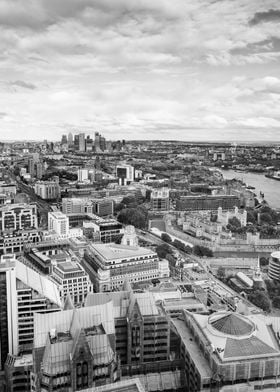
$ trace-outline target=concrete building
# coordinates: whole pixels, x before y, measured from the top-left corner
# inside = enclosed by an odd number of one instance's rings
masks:
[[[116,176],[119,180],[119,185],[128,185],[132,182],[134,181],[134,167],[130,165],[126,164],[124,164],[116,166]]]
[[[38,230],[28,230],[24,229],[26,230],[22,230],[10,233],[7,233],[0,235],[0,256],[1,254],[12,253],[19,253],[23,251],[23,247],[28,244],[33,244],[37,243],[41,240],[41,236]]]
[[[115,349],[116,344],[113,305],[111,301],[106,304],[91,306],[84,308],[72,309],[47,315],[35,314],[35,334],[33,356],[32,391],[44,392],[57,390],[70,392],[112,383],[120,378],[120,368]]]
[[[176,210],[181,211],[190,211],[209,210],[216,211],[220,206],[224,210],[231,210],[235,207],[240,207],[240,201],[237,196],[229,195],[199,195],[195,196],[191,195],[189,196],[183,196],[179,198],[176,202]]]
[[[8,184],[6,182],[2,181],[0,181],[0,193],[6,195],[12,199],[13,199],[17,192],[17,188],[16,184],[12,183]]]
[[[109,291],[120,288],[126,280],[130,282],[139,282],[148,281],[154,278],[160,278],[169,277],[170,272],[167,260],[159,260],[157,254],[149,249],[137,246],[134,237],[136,237],[133,226],[128,226],[123,237],[121,245],[113,244],[90,244],[84,255],[84,263],[85,268],[89,274],[94,285],[95,291]]]
[[[32,178],[33,176],[34,178],[35,170],[35,165],[34,160],[35,159],[32,158],[28,159],[28,172]]]
[[[277,251],[272,253],[269,261],[269,265],[268,274],[271,279],[278,281],[280,281],[280,251]]]
[[[38,227],[37,214],[37,208],[35,204],[30,204],[19,203],[15,204],[5,205],[0,207],[0,231],[3,233],[10,233],[15,231],[24,230],[35,229]]]
[[[90,309],[91,306],[107,306],[112,302],[116,337],[116,351],[119,356],[123,375],[130,374],[130,367],[132,366],[139,372],[144,369],[146,363],[150,365],[151,372],[153,368],[153,364],[170,360],[170,346],[169,342],[170,336],[170,327],[168,319],[164,313],[157,307],[154,299],[151,293],[133,293],[130,287],[130,290],[105,293],[97,293],[89,294],[86,300],[85,309]]]
[[[78,169],[78,180],[79,182],[83,182],[88,180],[88,169]]]
[[[68,135],[68,145],[71,146],[73,145],[73,134],[70,132]]]
[[[57,199],[60,195],[60,188],[59,184],[55,181],[39,181],[35,183],[35,185],[34,190],[35,194],[46,200],[52,200]]]
[[[84,133],[80,133],[78,136],[79,147],[78,148],[80,152],[85,152],[85,135]]]
[[[110,198],[95,199],[91,198],[62,198],[62,212],[66,214],[95,214],[101,217],[111,215],[113,215],[114,211],[114,201]]]
[[[72,251],[61,250],[58,254],[47,256],[50,258],[51,268],[50,278],[57,284],[59,291],[61,299],[64,303],[69,295],[74,305],[82,305],[87,295],[93,291],[93,287],[88,275],[80,264],[78,259]],[[37,252],[35,256],[45,259],[44,253]]]
[[[104,243],[109,243],[117,241],[123,236],[124,232],[123,225],[116,220],[109,218],[108,219],[88,214],[90,220],[83,222],[83,229],[91,231],[94,235],[98,234],[100,241]]]
[[[66,215],[59,211],[54,211],[56,212],[49,212],[48,215],[48,230],[53,231],[57,234],[62,236],[65,235],[67,236],[69,232],[69,219]]]
[[[0,267],[0,357],[1,370],[3,368],[8,355],[17,356],[22,353],[31,352],[34,335],[34,312],[47,312],[57,310],[61,305],[58,289],[55,284],[45,277],[42,276],[16,259],[13,254],[1,256]]]
[[[225,392],[231,390],[239,392],[243,391],[266,390],[275,391],[279,389],[280,385],[279,379],[280,371],[278,366],[280,357],[279,340],[279,333],[275,331],[269,318],[265,318],[262,314],[250,314],[246,316],[239,313],[227,312],[216,312],[210,316],[184,312],[181,319],[173,319],[172,324],[181,340],[181,357],[185,364],[185,372],[187,383],[187,390],[208,392],[215,390]]]
[[[37,162],[35,166],[36,170],[36,178],[40,180],[42,177],[44,173],[44,167],[43,163],[39,162],[38,163]]]
[[[169,194],[169,190],[164,188],[160,189],[153,189],[151,193],[151,210],[157,212],[165,212],[169,210],[170,206]]]

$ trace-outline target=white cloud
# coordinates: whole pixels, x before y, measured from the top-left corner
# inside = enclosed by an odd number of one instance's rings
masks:
[[[280,34],[275,17],[276,13],[266,12],[277,8],[278,0],[235,0],[223,0],[216,2],[208,0],[187,1],[183,0],[163,0],[159,1],[141,0],[33,0],[25,2],[18,0],[1,0],[0,5],[0,78],[1,88],[0,92],[1,112],[9,113],[9,117],[0,115],[0,138],[8,134],[36,134],[37,138],[48,136],[56,138],[68,127],[91,129],[102,129],[110,136],[138,137],[141,130],[150,137],[162,136],[167,137],[170,129],[185,137],[184,128],[208,129],[221,136],[220,129],[229,129],[233,127],[276,127],[279,120],[278,110],[280,85],[279,53],[274,41]],[[267,23],[262,23],[269,18],[273,19]]]

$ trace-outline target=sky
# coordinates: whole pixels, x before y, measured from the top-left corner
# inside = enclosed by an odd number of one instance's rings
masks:
[[[280,140],[280,0],[0,0],[0,140],[20,140],[24,139],[41,140],[59,140],[62,134],[84,132],[91,135],[98,130],[108,139],[159,139],[212,141],[216,140],[237,141]]]

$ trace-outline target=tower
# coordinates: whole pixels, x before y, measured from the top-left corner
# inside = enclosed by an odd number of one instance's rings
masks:
[[[69,146],[73,145],[73,135],[70,131],[68,135],[68,144]]]
[[[18,345],[18,328],[17,305],[17,301],[15,261],[12,255],[4,255],[1,257],[0,268],[0,368],[2,371],[8,354],[17,355]]]
[[[79,139],[79,151],[84,152],[85,150],[85,134],[83,133],[81,133],[78,135]]]
[[[128,226],[126,226],[123,237],[121,243],[122,245],[133,246],[138,246],[138,239],[134,226],[130,225]]]

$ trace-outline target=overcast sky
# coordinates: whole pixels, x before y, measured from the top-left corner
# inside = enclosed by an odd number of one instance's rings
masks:
[[[124,139],[238,140],[280,140],[280,0],[0,0],[0,139],[60,139],[62,134],[70,131],[101,132],[109,139]]]

